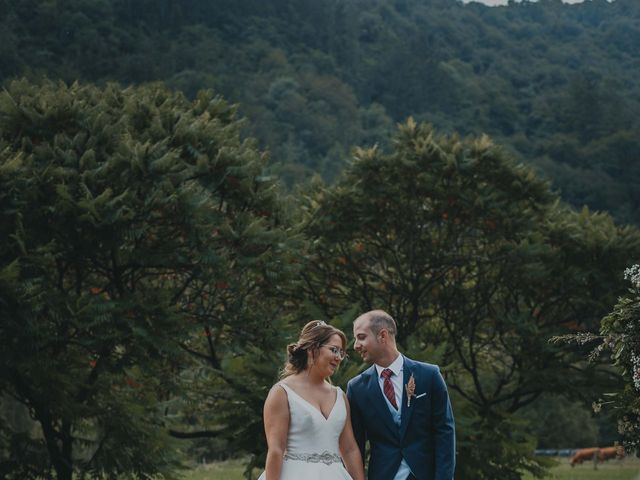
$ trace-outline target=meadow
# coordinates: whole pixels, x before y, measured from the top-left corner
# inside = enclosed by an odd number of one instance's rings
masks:
[[[569,463],[569,458],[557,458],[559,465],[551,469],[551,475],[545,477],[545,480],[640,480],[640,460],[634,457],[618,460],[611,460],[599,465],[596,471],[593,467],[593,463],[587,462],[572,468]],[[523,480],[533,480],[534,476],[523,476]]]
[[[224,462],[218,462],[199,466],[189,471],[184,474],[183,480],[244,480],[243,474],[244,470],[244,465],[239,461],[226,461]]]
[[[550,475],[544,480],[640,480],[640,460],[636,458],[626,458],[620,461],[609,461],[604,464],[598,465],[598,469],[594,470],[592,463],[587,463],[571,468],[567,458],[558,458],[559,465],[553,468]],[[184,480],[243,480],[244,467],[240,461],[230,461],[228,462],[221,462],[199,467],[185,474]],[[534,480],[533,476],[525,475],[522,480]]]

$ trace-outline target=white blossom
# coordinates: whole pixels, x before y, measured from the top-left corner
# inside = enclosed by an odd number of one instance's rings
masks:
[[[636,264],[624,270],[624,278],[630,280],[635,287],[640,288],[640,265]]]
[[[633,351],[631,354],[631,358],[633,374],[633,383],[635,388],[640,391],[640,358]]]

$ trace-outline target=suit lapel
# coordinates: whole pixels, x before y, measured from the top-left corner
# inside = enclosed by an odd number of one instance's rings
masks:
[[[377,371],[374,364],[365,372],[368,376],[367,394],[373,408],[377,411],[378,415],[382,422],[394,435],[398,435],[398,430],[393,420],[391,413],[381,390],[377,376]]]
[[[410,377],[413,373],[416,364],[403,355],[404,360],[403,373],[402,403],[400,433],[400,438],[403,438],[406,433],[415,405],[415,398],[412,398],[411,404],[407,406],[408,401],[407,397],[406,386]]]

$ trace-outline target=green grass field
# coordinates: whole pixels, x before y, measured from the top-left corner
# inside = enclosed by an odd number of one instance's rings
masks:
[[[594,465],[590,462],[571,468],[566,457],[558,459],[559,465],[551,470],[551,475],[545,478],[551,480],[640,480],[640,461],[636,458],[626,458],[621,461],[612,460],[598,466],[597,470],[592,469]],[[185,474],[184,480],[243,480],[244,466],[238,461],[215,463],[197,468]],[[532,476],[524,476],[522,480],[533,480]]]
[[[184,480],[244,480],[243,474],[244,470],[244,465],[238,461],[231,461],[227,462],[220,462],[209,464],[205,466],[200,466],[184,474]]]
[[[592,462],[586,462],[573,468],[570,466],[568,458],[558,458],[559,465],[551,470],[551,475],[545,478],[551,480],[640,480],[640,461],[636,458],[626,458],[622,460],[610,460],[602,464],[598,465],[598,469],[594,470]],[[525,476],[522,480],[533,480],[533,476]]]

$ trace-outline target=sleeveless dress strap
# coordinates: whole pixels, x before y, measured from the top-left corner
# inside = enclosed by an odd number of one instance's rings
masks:
[[[279,382],[274,385],[281,387],[286,393],[288,397],[292,390],[292,389],[284,383],[283,382]]]

